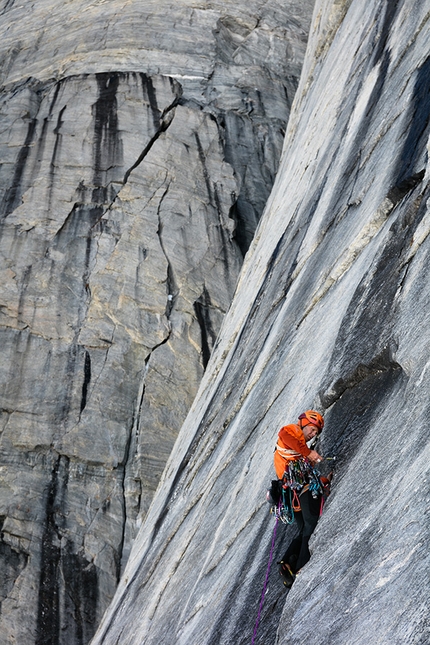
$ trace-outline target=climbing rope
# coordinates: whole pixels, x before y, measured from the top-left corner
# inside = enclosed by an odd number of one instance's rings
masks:
[[[275,516],[275,523],[273,533],[271,546],[265,580],[264,583],[257,617],[252,638],[251,645],[254,645],[255,640],[260,620],[263,605],[267,587],[269,575],[272,562],[275,543],[276,533],[279,516]]]
[[[325,502],[324,495],[321,495],[320,509],[319,516],[320,518],[322,515]]]

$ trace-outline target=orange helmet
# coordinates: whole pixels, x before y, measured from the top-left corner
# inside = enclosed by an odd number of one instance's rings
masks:
[[[321,414],[314,410],[307,410],[299,416],[299,420],[301,420],[301,427],[305,426],[309,424],[315,425],[319,430],[321,432],[324,426],[324,420]]]

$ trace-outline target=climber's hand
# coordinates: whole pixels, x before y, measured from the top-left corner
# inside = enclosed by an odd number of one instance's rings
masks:
[[[318,453],[314,450],[311,450],[307,457],[311,462],[312,464],[316,464],[321,462],[323,459],[323,457]]]

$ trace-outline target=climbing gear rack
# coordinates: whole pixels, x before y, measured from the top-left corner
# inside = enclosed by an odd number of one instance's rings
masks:
[[[300,491],[306,484],[313,497],[316,497],[323,492],[319,471],[314,468],[308,459],[304,457],[299,458],[286,463],[285,470],[282,480],[282,485],[289,488],[294,491]]]

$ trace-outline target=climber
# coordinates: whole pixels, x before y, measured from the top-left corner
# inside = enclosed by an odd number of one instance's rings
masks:
[[[284,580],[284,585],[291,588],[297,573],[310,559],[310,554],[308,546],[309,540],[315,528],[321,512],[323,496],[328,493],[328,488],[331,477],[321,479],[318,471],[313,467],[322,462],[323,457],[316,451],[308,447],[307,443],[319,435],[324,427],[324,420],[320,413],[313,410],[308,410],[299,416],[297,424],[292,424],[282,427],[278,435],[278,441],[275,448],[274,461],[276,473],[284,491],[288,489],[292,508],[291,513],[296,522],[299,532],[292,541],[279,564],[279,571]]]

